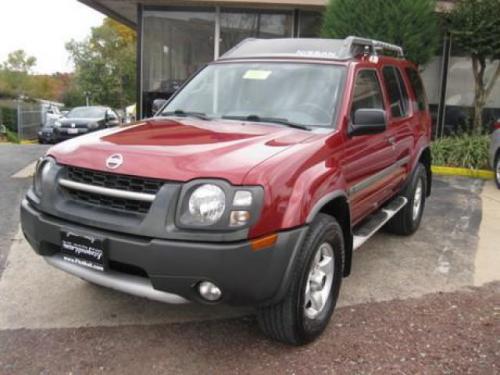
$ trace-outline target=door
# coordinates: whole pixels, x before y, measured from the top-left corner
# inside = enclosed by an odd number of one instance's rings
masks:
[[[413,110],[410,103],[407,87],[399,68],[391,65],[387,65],[383,67],[382,72],[389,108],[388,115],[388,127],[387,132],[388,140],[393,149],[393,162],[398,168],[396,179],[394,182],[394,188],[396,191],[408,176],[412,150],[415,148],[415,139],[413,130],[418,125],[418,121],[417,117],[413,115]]]
[[[387,133],[351,137],[347,135],[343,166],[351,208],[351,214],[354,225],[375,210],[390,197],[391,192],[389,188],[394,178],[393,164],[394,158],[393,145],[389,143]],[[350,119],[352,119],[355,111],[359,109],[385,109],[378,71],[374,69],[360,69],[356,74],[350,108]]]

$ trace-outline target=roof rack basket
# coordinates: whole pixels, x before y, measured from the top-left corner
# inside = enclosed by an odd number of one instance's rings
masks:
[[[384,51],[389,51],[395,54],[397,57],[402,58],[404,57],[404,52],[402,47],[392,44],[375,40],[353,36],[350,36],[345,39],[345,48],[352,53],[353,57],[354,56],[366,53],[367,50],[373,55],[383,54]]]

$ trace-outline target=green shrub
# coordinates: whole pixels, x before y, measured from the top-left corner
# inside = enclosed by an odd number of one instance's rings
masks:
[[[13,143],[20,143],[20,140],[17,134],[17,133],[11,131],[7,129],[6,134],[7,141]]]
[[[458,167],[472,169],[489,169],[488,163],[489,149],[489,145],[490,139],[488,135],[479,135],[477,134],[471,135],[464,134],[440,139],[433,142],[432,147],[432,152],[433,164],[440,166]]]
[[[4,124],[10,131],[15,132],[17,131],[17,110],[13,108],[10,108],[6,106],[0,106],[0,122]]]

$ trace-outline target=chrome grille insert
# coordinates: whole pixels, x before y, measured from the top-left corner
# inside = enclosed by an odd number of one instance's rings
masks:
[[[95,194],[102,195],[110,197],[140,201],[151,202],[155,200],[155,195],[153,194],[134,192],[124,190],[114,189],[98,186],[81,183],[66,179],[63,178],[58,181],[60,185],[69,189],[77,190]]]

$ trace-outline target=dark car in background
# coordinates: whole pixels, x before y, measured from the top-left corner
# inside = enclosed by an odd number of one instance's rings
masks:
[[[119,125],[120,121],[119,117],[115,111],[108,107],[98,106],[90,106],[88,107],[77,107],[73,109],[65,116],[58,121],[55,122],[53,132],[53,140],[56,142],[68,139],[94,131]]]
[[[46,125],[40,128],[38,132],[38,142],[41,144],[50,144],[55,143],[54,134],[54,124],[49,124],[51,125]]]

